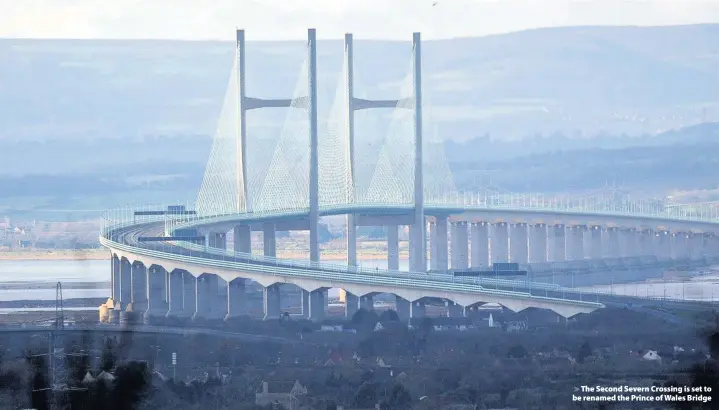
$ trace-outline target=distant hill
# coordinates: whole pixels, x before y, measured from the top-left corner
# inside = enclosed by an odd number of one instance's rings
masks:
[[[719,120],[719,107],[716,92],[719,86],[719,24],[664,27],[584,27],[540,29],[493,36],[425,42],[424,50],[425,78],[433,96],[442,134],[451,139],[464,139],[488,133],[497,138],[516,138],[560,131],[570,136],[591,135],[601,132],[639,134],[683,126],[706,120]],[[207,135],[213,131],[232,63],[233,45],[227,42],[87,40],[27,40],[0,39],[0,139],[77,139],[134,138],[148,136]],[[301,42],[250,42],[248,48],[249,92],[269,96],[287,96],[292,91],[304,52]],[[392,87],[408,67],[409,47],[407,43],[357,40],[356,53],[358,91],[377,96],[391,96]],[[341,41],[320,41],[319,62],[324,101],[329,100],[341,63]],[[260,113],[251,121],[260,128],[277,118]]]
[[[664,27],[583,27],[540,29],[502,35],[426,42],[424,46],[425,93],[432,100],[440,134],[446,139],[447,156],[460,186],[471,187],[483,175],[491,175],[494,183],[512,190],[555,190],[592,188],[603,184],[614,175],[628,175],[624,182],[640,187],[700,189],[714,186],[716,162],[719,110],[719,24]],[[0,159],[0,196],[16,198],[6,206],[60,207],[65,206],[108,206],[122,201],[158,201],[193,198],[200,184],[233,61],[233,42],[34,40],[0,39],[0,153],[12,153]],[[264,97],[286,97],[291,95],[305,51],[301,42],[249,42],[248,47],[248,94]],[[396,98],[397,84],[409,67],[409,43],[356,40],[356,88],[358,95],[373,98]],[[320,102],[328,106],[342,63],[342,41],[321,41],[319,50]],[[284,118],[284,110],[260,110],[249,115],[251,138],[257,149],[270,149]],[[357,133],[358,144],[370,134]]]

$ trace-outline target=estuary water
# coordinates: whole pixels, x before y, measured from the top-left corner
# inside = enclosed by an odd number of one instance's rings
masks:
[[[19,261],[3,260],[0,264],[0,301],[33,300],[55,300],[55,284],[60,281],[63,286],[63,298],[102,298],[110,296],[110,262],[102,260],[66,261],[38,260],[23,260]],[[719,301],[719,267],[702,268],[703,274],[692,278],[648,282],[597,286],[598,290],[616,294],[633,296],[712,301]],[[385,260],[362,260],[359,265],[366,268],[386,268],[387,264]],[[400,260],[400,270],[408,270],[408,260]],[[332,288],[329,296],[336,296],[338,291]]]

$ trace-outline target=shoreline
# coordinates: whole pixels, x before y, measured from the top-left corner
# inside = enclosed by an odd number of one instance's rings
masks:
[[[0,251],[0,261],[70,261],[93,260],[109,260],[109,253],[107,249],[91,249],[87,250],[55,250],[15,251]],[[336,251],[324,250],[321,255],[322,260],[327,261],[345,261],[347,257],[345,251]],[[278,251],[276,257],[286,259],[309,259],[309,252],[293,251]],[[386,252],[358,252],[358,261],[383,260],[387,258]],[[407,259],[409,252],[400,252],[400,259]]]

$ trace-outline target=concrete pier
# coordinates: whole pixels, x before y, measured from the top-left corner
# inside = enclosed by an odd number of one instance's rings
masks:
[[[282,315],[281,309],[281,305],[280,284],[273,284],[263,289],[263,297],[264,319],[266,320],[273,319],[277,319]]]
[[[471,233],[470,237],[471,241],[471,268],[488,268],[489,264],[489,224],[485,222],[480,222],[471,224]]]
[[[552,237],[553,247],[552,260],[555,262],[562,262],[566,261],[567,257],[566,248],[566,230],[565,225],[560,224],[554,225],[551,228],[553,234]]]
[[[606,257],[611,258],[618,258],[622,256],[621,249],[620,251],[619,229],[615,227],[611,227],[606,229],[606,237],[608,244]]]
[[[183,301],[183,310],[188,317],[194,317],[196,310],[197,306],[196,291],[197,282],[195,277],[188,272],[183,272],[183,279],[184,283],[183,290],[184,294]]]
[[[136,262],[131,266],[131,284],[132,288],[131,303],[132,301],[134,311],[144,313],[147,309],[147,269],[142,263]]]
[[[528,228],[526,223],[518,223],[511,226],[511,230],[510,251],[511,261],[524,265],[528,264]]]
[[[113,300],[117,302],[120,298],[121,289],[120,268],[120,259],[116,256],[111,257],[111,291]]]
[[[211,232],[207,234],[207,240],[208,247],[218,249],[227,250],[227,240],[225,232]]]
[[[273,223],[263,223],[263,250],[264,256],[269,257],[276,257],[276,242],[275,227]]]
[[[506,222],[501,222],[492,225],[491,250],[491,257],[492,263],[502,263],[509,262],[509,249],[508,226]]]
[[[672,258],[676,260],[684,260],[689,258],[688,243],[688,234],[681,232],[673,232],[671,238]]]
[[[638,239],[638,252],[640,256],[655,256],[656,252],[655,237],[654,230],[647,230],[637,231]]]
[[[325,316],[325,312],[327,304],[327,300],[326,296],[327,290],[328,289],[322,288],[309,292],[309,320],[319,321],[323,320]]]
[[[350,318],[356,313],[359,307],[359,300],[358,296],[349,292],[345,292],[345,317]]]
[[[153,265],[148,269],[147,276],[148,308],[145,314],[145,319],[146,321],[151,318],[164,317],[168,310],[168,306],[166,298],[167,293],[166,288],[166,277],[167,273],[164,268]]]
[[[415,301],[410,304],[410,317],[413,318],[421,318],[426,316],[426,306],[424,301],[422,300],[417,300],[419,301]]]
[[[393,270],[399,270],[399,242],[398,225],[391,225],[386,227],[387,233],[388,264],[388,269]]]
[[[447,317],[451,318],[455,318],[464,317],[464,307],[455,303],[455,302],[447,300],[446,302],[445,300],[445,305],[447,309]]]
[[[123,310],[131,302],[132,296],[131,269],[132,270],[130,262],[124,258],[120,258],[120,288],[119,297],[117,301],[121,303]]]
[[[467,227],[466,223],[461,222],[457,223],[453,223],[451,228],[452,250],[451,254],[452,260],[452,269],[467,269],[469,265],[469,244]]]
[[[445,271],[449,269],[448,262],[448,222],[447,217],[436,217],[436,235],[435,237],[437,257],[436,261],[437,265],[436,269],[440,271]]]
[[[233,230],[233,244],[235,252],[247,253],[251,253],[251,227],[248,225],[236,225]]]
[[[430,252],[430,270],[437,270],[437,251],[438,243],[436,222],[429,222],[428,233],[430,245],[429,254]]]
[[[359,308],[364,309],[368,311],[373,311],[374,309],[374,297],[371,295],[365,295],[360,297],[359,302]]]
[[[228,283],[227,300],[227,314],[225,318],[226,320],[244,315],[247,313],[246,302],[246,280],[243,278],[236,278]]]
[[[183,277],[184,271],[176,269],[169,273],[168,300],[168,310],[166,315],[169,317],[179,317],[184,316],[184,279]]]
[[[589,234],[589,258],[596,260],[602,259],[603,255],[603,246],[602,227],[596,225],[590,227]]]
[[[529,261],[532,263],[545,263],[548,261],[547,244],[547,226],[544,224],[536,224],[531,226],[531,239],[529,243]]]
[[[620,248],[622,253],[622,257],[630,257],[637,256],[637,235],[635,229],[622,229],[619,234],[620,240]]]
[[[584,235],[586,228],[585,226],[577,225],[569,228],[570,238],[568,245],[569,245],[569,250],[568,259],[574,261],[580,260],[584,260],[585,257],[584,252]]]
[[[395,311],[397,312],[398,316],[401,321],[405,321],[409,320],[410,316],[410,303],[409,301],[398,296],[395,296]]]

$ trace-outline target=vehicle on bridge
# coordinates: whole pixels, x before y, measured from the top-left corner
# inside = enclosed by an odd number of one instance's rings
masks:
[[[449,273],[456,277],[489,277],[512,276],[527,276],[527,270],[519,270],[519,263],[493,263],[490,270],[473,268],[467,269],[450,269]]]

